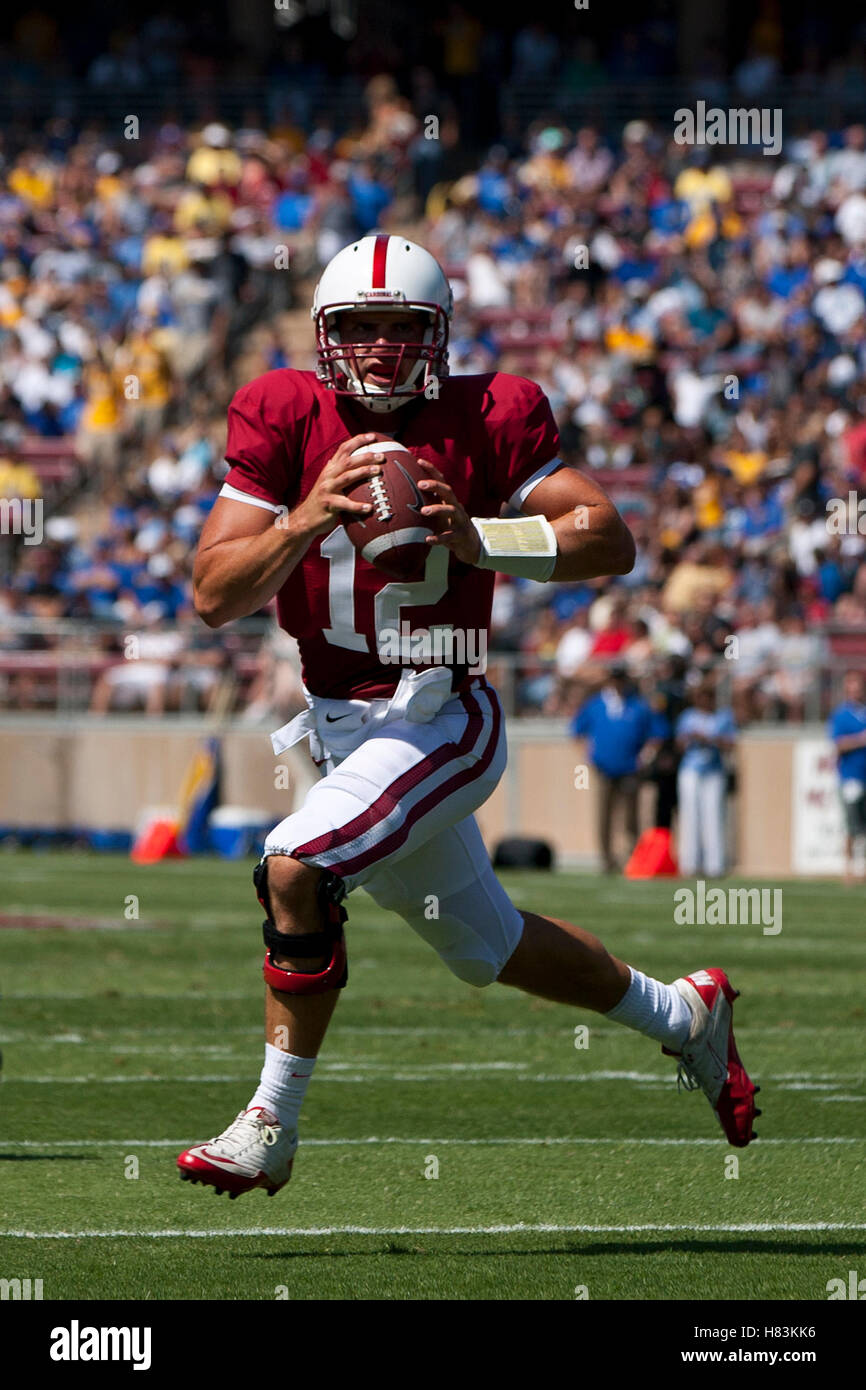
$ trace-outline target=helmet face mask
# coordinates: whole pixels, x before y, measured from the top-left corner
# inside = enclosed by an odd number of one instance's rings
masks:
[[[408,400],[426,394],[432,379],[443,379],[448,375],[447,349],[452,302],[450,286],[437,262],[426,250],[395,236],[375,233],[339,251],[326,268],[317,286],[312,310],[318,355],[317,378],[339,395],[355,399],[373,411],[390,412]],[[415,320],[422,318],[423,331],[406,334],[397,330],[391,339],[381,325],[389,319]],[[379,320],[378,331],[365,335],[354,327],[365,318]],[[376,371],[369,370],[369,359],[376,359]]]
[[[384,401],[393,401],[387,408],[394,408],[409,398],[424,394],[432,377],[443,378],[447,375],[447,359],[448,321],[441,306],[433,304],[399,306],[402,315],[423,315],[424,328],[422,337],[404,339],[397,336],[386,342],[369,338],[352,331],[352,319],[373,307],[354,303],[324,306],[316,320],[319,378],[339,395],[352,397],[375,409],[381,409]],[[364,372],[365,360],[372,357],[384,366],[384,380],[374,381]]]

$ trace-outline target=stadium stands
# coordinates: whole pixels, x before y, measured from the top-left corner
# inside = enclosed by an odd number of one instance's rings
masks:
[[[266,666],[259,619],[243,640],[200,633],[190,607],[189,576],[196,536],[221,481],[225,409],[235,387],[269,367],[312,365],[307,299],[319,265],[341,244],[378,223],[406,229],[432,248],[456,284],[452,371],[514,370],[535,377],[547,391],[561,428],[563,458],[594,473],[626,512],[639,543],[636,569],[620,581],[549,587],[499,580],[493,641],[514,712],[565,716],[603,673],[611,607],[622,626],[617,646],[651,694],[669,656],[685,659],[687,685],[714,666],[743,720],[822,717],[845,664],[866,664],[866,541],[856,519],[833,529],[827,507],[862,487],[866,462],[863,315],[866,291],[866,134],[840,102],[838,128],[787,130],[782,155],[770,162],[755,148],[680,146],[659,114],[671,57],[656,45],[646,106],[614,101],[612,77],[629,70],[634,44],[613,45],[607,77],[594,56],[554,47],[542,26],[526,25],[495,59],[503,94],[490,147],[470,116],[456,54],[402,82],[359,61],[339,89],[307,64],[295,104],[250,81],[243,105],[199,119],[146,103],[135,140],[98,123],[70,86],[67,114],[35,135],[23,124],[13,131],[3,154],[0,202],[0,497],[44,500],[44,543],[0,533],[7,583],[0,599],[0,709],[115,707],[110,671],[123,659],[124,637],[188,624],[202,649],[173,661],[190,679],[151,709],[206,707],[221,652],[228,652],[238,713]],[[820,78],[745,72],[719,95],[760,77],[763,101],[783,82],[806,102]],[[105,55],[80,79],[92,102],[115,93]],[[182,23],[165,50],[176,79],[194,60]],[[580,92],[606,90],[600,123],[584,120]],[[442,116],[433,154],[423,124],[431,108]],[[729,661],[729,636],[741,638],[746,664]],[[347,82],[358,95],[363,119],[351,116]],[[547,68],[558,77],[541,108]],[[854,52],[841,91],[853,91]],[[128,699],[148,709],[144,685]],[[461,150],[461,122],[474,138]]]

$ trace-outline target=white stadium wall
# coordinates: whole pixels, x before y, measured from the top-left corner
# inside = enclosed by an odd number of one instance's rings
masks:
[[[117,717],[102,720],[86,716],[59,724],[56,719],[7,716],[0,720],[0,826],[15,829],[134,831],[147,808],[176,805],[184,772],[210,730],[202,720],[165,721]],[[832,752],[820,725],[796,729],[760,728],[742,735],[738,752],[739,793],[730,802],[731,849],[741,876],[841,873],[842,830]],[[561,863],[590,868],[596,866],[595,795],[591,768],[587,786],[575,786],[575,771],[585,756],[580,746],[546,721],[524,720],[509,723],[509,766],[495,794],[477,816],[488,846],[507,834],[549,840]],[[276,759],[266,730],[233,727],[220,734],[223,765],[222,803],[261,809],[277,821],[294,808],[317,776],[302,744]],[[648,824],[653,792],[642,790],[642,825]],[[278,779],[279,765],[287,771]]]

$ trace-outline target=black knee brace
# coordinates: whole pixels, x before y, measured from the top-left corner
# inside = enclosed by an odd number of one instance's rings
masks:
[[[279,932],[274,924],[267,881],[268,858],[264,858],[253,870],[253,879],[258,899],[267,914],[263,927],[263,939],[267,948],[263,968],[264,978],[269,985],[278,991],[295,994],[314,994],[345,987],[348,977],[346,947],[343,927],[347,914],[341,903],[345,893],[345,884],[339,876],[328,870],[322,870],[317,890],[317,899],[322,921],[322,930],[313,933],[291,934]],[[316,973],[287,970],[275,965],[272,957],[275,952],[303,959],[326,955],[330,957],[328,965]]]

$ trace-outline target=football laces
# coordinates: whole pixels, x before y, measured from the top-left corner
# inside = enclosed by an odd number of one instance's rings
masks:
[[[385,484],[381,476],[375,476],[369,482],[369,488],[374,503],[376,520],[383,523],[391,519],[393,514]]]

